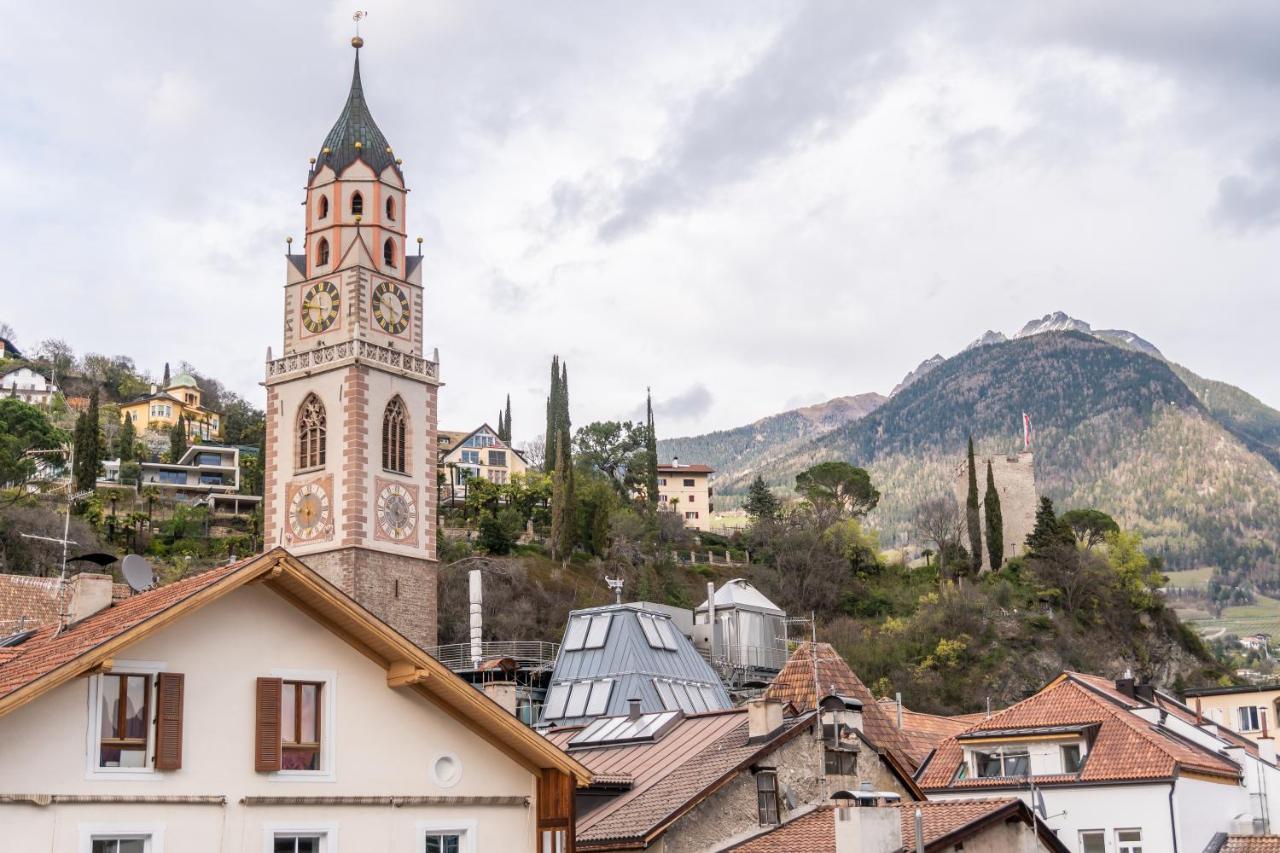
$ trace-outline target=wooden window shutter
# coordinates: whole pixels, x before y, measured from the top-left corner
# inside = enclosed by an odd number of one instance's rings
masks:
[[[182,765],[184,684],[184,674],[163,672],[158,674],[157,679],[155,766],[157,770],[179,770]]]
[[[281,716],[282,678],[257,678],[257,685],[255,711],[255,770],[259,772],[275,772],[281,769],[282,761],[281,738]]]

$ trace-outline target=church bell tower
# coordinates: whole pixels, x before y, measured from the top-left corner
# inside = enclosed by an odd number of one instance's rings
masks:
[[[354,74],[345,106],[312,162],[307,178],[303,252],[287,254],[282,358],[268,356],[264,509],[264,542],[284,547],[420,647],[436,642],[436,503],[438,363],[423,353],[421,257],[406,252],[407,189],[399,160],[370,113],[361,83],[357,36]]]

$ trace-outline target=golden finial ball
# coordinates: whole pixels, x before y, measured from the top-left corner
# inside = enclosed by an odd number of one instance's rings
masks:
[[[422,244],[424,242],[424,238],[420,236],[416,238],[418,244]]]
[[[396,165],[401,165],[403,164],[403,160],[399,158],[398,157],[395,161]]]
[[[358,141],[357,140],[354,144],[354,148],[357,150],[361,150],[363,146],[362,142]]]
[[[311,157],[310,159],[309,157],[309,161],[312,165],[316,163],[316,159],[315,157]]]
[[[292,241],[293,241],[291,236],[287,236],[289,237],[286,237],[286,242],[291,245]]]
[[[322,154],[327,155],[331,154],[332,153],[330,148],[325,146],[322,150]]]
[[[355,214],[354,218],[357,223],[359,223],[362,219],[362,215],[360,214]]]
[[[364,44],[364,40],[359,36],[354,36],[351,41],[352,46],[356,49],[360,49]]]

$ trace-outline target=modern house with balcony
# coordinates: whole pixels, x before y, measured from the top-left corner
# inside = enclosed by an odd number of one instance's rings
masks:
[[[215,510],[237,513],[251,510],[261,502],[261,496],[239,494],[240,484],[240,449],[235,446],[209,445],[192,445],[176,463],[140,462],[140,483],[122,482],[121,477],[121,463],[119,459],[104,461],[104,477],[99,481],[101,485],[153,486],[170,496],[189,503],[203,503]]]
[[[438,448],[441,470],[446,478],[440,501],[446,504],[462,503],[466,497],[467,482],[472,479],[484,479],[499,485],[508,483],[513,475],[527,472],[528,465],[520,453],[501,440],[495,430],[487,424],[470,432],[438,430]]]

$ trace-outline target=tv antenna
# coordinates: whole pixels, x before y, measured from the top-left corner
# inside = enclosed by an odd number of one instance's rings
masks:
[[[622,594],[625,582],[623,578],[613,578],[605,577],[606,585],[615,593],[615,603],[620,605],[622,602]]]

